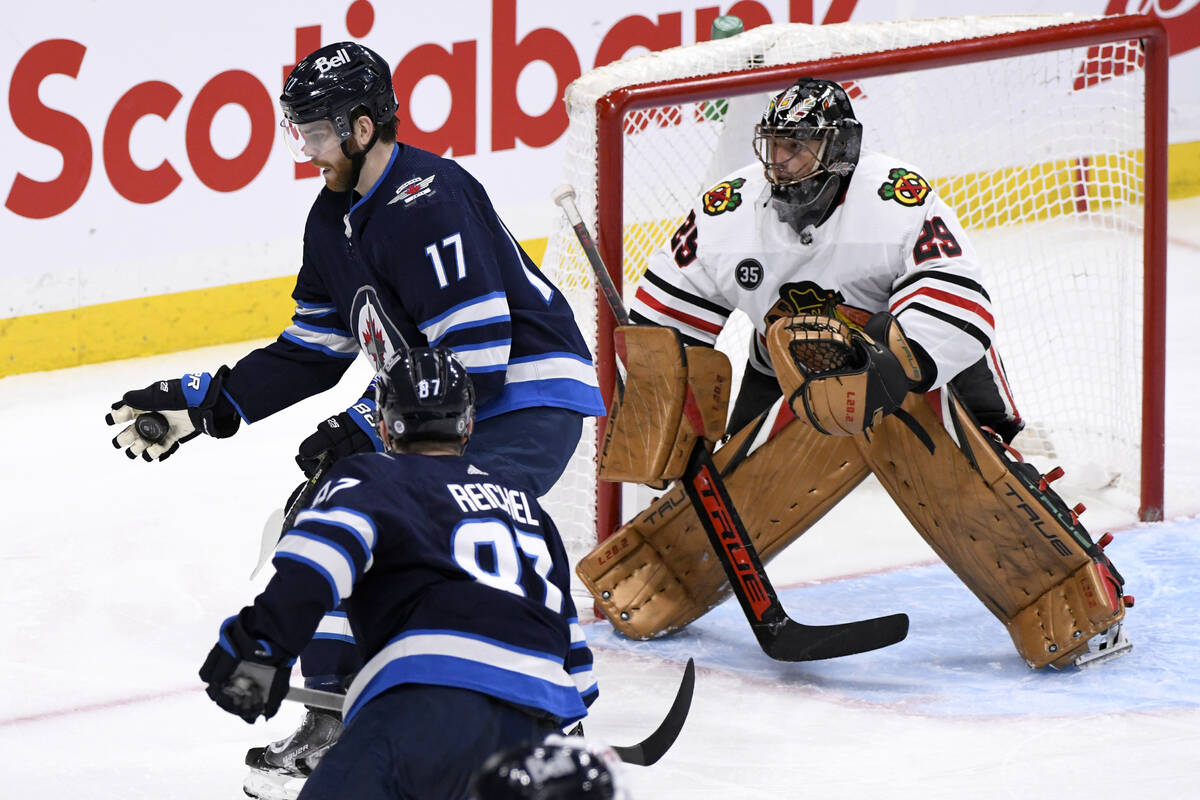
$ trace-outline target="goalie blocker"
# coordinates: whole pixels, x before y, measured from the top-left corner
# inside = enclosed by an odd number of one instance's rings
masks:
[[[1120,626],[1131,599],[1122,596],[1123,579],[1077,518],[1082,506],[1071,509],[1048,485],[1052,478],[1009,456],[997,438],[981,429],[949,387],[921,395],[907,393],[920,384],[920,367],[895,320],[885,312],[872,319],[865,335],[826,317],[781,319],[768,332],[768,345],[789,405],[782,400],[713,454],[764,562],[791,543],[872,471],[923,538],[1008,630],[1018,652],[1031,667],[1062,667],[1129,648]],[[616,628],[634,639],[653,638],[688,624],[728,596],[729,586],[706,553],[706,542],[681,486],[675,486],[581,561],[576,571]],[[660,455],[675,438],[669,427],[656,432]]]

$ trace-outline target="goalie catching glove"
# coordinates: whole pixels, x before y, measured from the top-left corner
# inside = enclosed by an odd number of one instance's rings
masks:
[[[160,381],[144,389],[126,392],[106,416],[107,424],[131,423],[141,414],[152,411],[161,413],[170,427],[159,443],[143,439],[133,424],[128,425],[112,441],[114,447],[124,450],[130,459],[140,456],[146,461],[164,460],[176,451],[179,446],[203,432],[216,438],[227,438],[237,432],[241,419],[231,399],[223,392],[223,383],[230,369],[223,365],[214,376],[204,372],[191,373],[178,379]]]
[[[922,384],[922,368],[915,353],[894,317],[886,312],[879,312],[869,319],[861,333],[835,318],[816,315],[784,317],[772,324],[767,333],[767,345],[782,390],[796,416],[807,421],[822,434],[843,436],[863,433],[900,408],[907,394]]]

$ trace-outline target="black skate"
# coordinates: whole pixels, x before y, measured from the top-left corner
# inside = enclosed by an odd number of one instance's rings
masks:
[[[343,729],[340,715],[332,711],[309,708],[299,727],[291,736],[262,747],[251,748],[247,753],[245,763],[251,769],[243,784],[243,790],[247,796],[261,800],[295,800],[307,779],[325,753],[336,743]]]

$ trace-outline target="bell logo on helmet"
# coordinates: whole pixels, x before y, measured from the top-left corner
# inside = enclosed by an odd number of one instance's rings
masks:
[[[331,58],[322,57],[318,58],[314,65],[319,72],[323,75],[330,69],[348,64],[351,59],[344,48],[338,50],[336,54]]]

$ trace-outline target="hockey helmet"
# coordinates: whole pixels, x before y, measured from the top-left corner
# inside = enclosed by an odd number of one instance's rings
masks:
[[[379,54],[355,42],[339,42],[321,47],[300,61],[287,78],[280,100],[283,116],[280,124],[290,150],[297,161],[303,162],[319,156],[338,144],[345,150],[345,143],[351,136],[353,122],[361,108],[377,126],[393,119],[398,107],[394,94],[389,66]],[[373,139],[366,149],[375,143]]]
[[[583,737],[552,734],[543,741],[526,743],[494,754],[476,771],[471,780],[469,797],[473,800],[628,800],[631,796],[623,785],[619,758],[611,748],[588,745]]]
[[[438,441],[461,444],[469,437],[475,412],[475,395],[472,383],[465,367],[448,348],[436,347],[400,350],[389,359],[376,377],[376,404],[393,446],[419,441]]]
[[[837,82],[802,76],[771,99],[755,131],[754,148],[771,188],[773,203],[780,220],[789,224],[799,233],[809,225],[819,225],[827,219],[845,192],[859,159],[862,133],[861,123],[857,121],[846,92]]]

